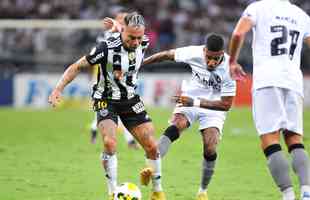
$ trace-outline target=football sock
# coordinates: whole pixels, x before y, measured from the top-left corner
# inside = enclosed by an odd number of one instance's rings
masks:
[[[109,195],[113,194],[114,190],[115,191],[117,184],[117,158],[116,154],[110,155],[104,152],[101,155],[102,162],[106,175],[107,180],[108,190]]]
[[[97,131],[97,119],[96,118],[92,121],[91,126],[91,131],[94,132],[92,131]]]
[[[292,187],[291,178],[290,180],[289,173],[289,164],[279,144],[273,144],[275,145],[271,145],[264,150],[265,156],[266,154],[269,170],[273,178],[273,179],[279,188],[282,192],[291,187]]]
[[[292,164],[294,172],[296,173],[299,178],[300,185],[303,186],[305,185],[310,186],[310,169],[309,158],[302,144],[296,144],[289,147],[289,151],[292,157]]]
[[[179,132],[178,128],[174,125],[170,125],[165,131],[165,132],[160,138],[158,142],[158,146],[161,158],[163,158],[166,154],[167,153],[172,142],[173,142],[179,138]]]
[[[282,190],[283,200],[295,200],[295,194],[293,188],[294,187],[290,187],[288,188],[283,191]]]
[[[152,180],[153,191],[158,192],[158,191],[162,191],[161,178],[161,159],[159,158],[155,160],[147,159],[147,165],[151,167],[153,169]]]
[[[199,192],[205,192],[211,180],[212,176],[213,175],[216,162],[217,155],[216,153],[210,156],[205,156],[205,157],[202,163],[202,174],[200,187]]]

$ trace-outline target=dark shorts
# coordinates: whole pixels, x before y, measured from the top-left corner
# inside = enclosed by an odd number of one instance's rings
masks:
[[[103,120],[109,119],[113,120],[117,125],[118,121],[118,116],[119,116],[122,122],[127,129],[130,129],[143,123],[152,121],[151,120],[149,116],[148,116],[144,105],[139,96],[136,96],[128,100],[102,100],[103,102],[104,108],[101,109],[97,111],[97,123],[98,123]]]

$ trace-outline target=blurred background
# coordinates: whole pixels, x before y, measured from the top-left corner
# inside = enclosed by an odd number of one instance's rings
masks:
[[[206,33],[214,32],[223,34],[227,45],[232,31],[243,10],[252,1],[248,0],[159,0],[155,1],[145,0],[100,0],[0,0],[0,104],[7,106],[20,106],[47,107],[47,97],[66,67],[88,52],[95,43],[98,35],[103,32],[101,21],[104,17],[113,17],[120,11],[137,11],[144,15],[147,23],[147,34],[151,40],[151,45],[147,52],[147,56],[162,50],[190,45],[196,45],[203,44]],[[141,80],[139,84],[139,92],[147,104],[166,106],[170,104],[169,97],[177,91],[182,80],[190,78],[190,68],[184,64],[180,65],[165,62],[154,67],[150,66],[142,68]],[[65,92],[65,96],[69,99],[75,98],[77,100],[88,98],[91,87],[91,78],[88,73],[84,72],[79,79],[70,85]],[[310,105],[307,101],[310,91],[310,82],[307,76],[310,72],[310,64],[309,49],[305,47],[302,54],[302,69],[305,74],[306,105]],[[236,105],[249,105],[250,99],[251,77],[246,83],[239,87]],[[241,53],[240,62],[250,74],[252,69],[250,40],[250,34]],[[310,14],[310,0],[296,0],[293,2],[301,7]]]

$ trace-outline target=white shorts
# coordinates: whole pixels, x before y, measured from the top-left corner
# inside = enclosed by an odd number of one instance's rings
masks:
[[[258,134],[261,135],[272,132],[280,130],[288,130],[303,135],[303,99],[301,95],[294,91],[288,89],[276,87],[267,87],[265,88],[261,88],[253,91],[252,98],[253,96],[253,104],[252,109],[253,113],[253,117]]]
[[[220,133],[222,134],[223,125],[226,117],[226,112],[222,111],[215,111],[213,110],[196,107],[176,107],[173,113],[175,114],[179,113],[184,114],[187,119],[191,125],[197,120],[199,123],[199,130],[202,130],[207,128],[214,127],[218,128]]]

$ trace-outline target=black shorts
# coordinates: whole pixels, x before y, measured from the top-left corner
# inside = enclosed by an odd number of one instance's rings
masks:
[[[108,119],[113,120],[117,125],[118,121],[118,115],[126,128],[130,130],[132,128],[143,123],[152,121],[151,120],[149,116],[148,116],[143,103],[138,95],[136,95],[136,96],[128,100],[100,100],[104,102],[101,104],[104,105],[101,109],[96,111],[97,113],[97,123],[98,123],[103,120]]]

